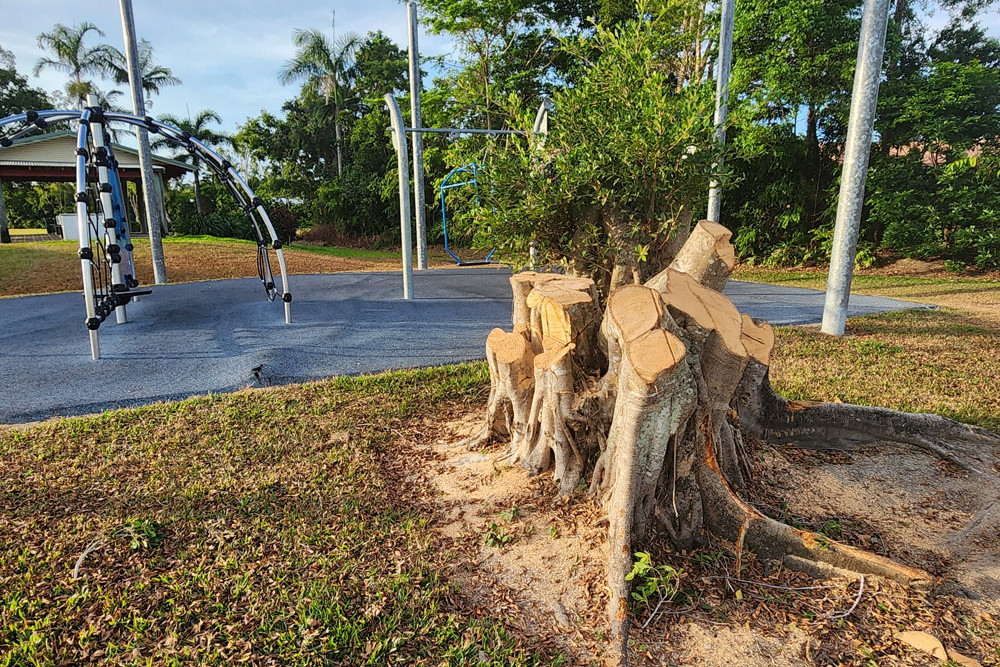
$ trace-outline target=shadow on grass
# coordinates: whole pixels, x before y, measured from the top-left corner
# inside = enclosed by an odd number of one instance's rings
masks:
[[[884,334],[933,336],[951,336],[966,337],[970,336],[989,337],[998,337],[1000,333],[995,324],[977,318],[974,314],[948,309],[924,310],[913,309],[852,318],[848,323],[847,329],[850,334],[861,335]]]

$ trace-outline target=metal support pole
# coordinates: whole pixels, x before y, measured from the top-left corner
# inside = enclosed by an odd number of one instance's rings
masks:
[[[478,129],[456,128],[433,128],[411,127],[404,127],[403,131],[407,133],[425,133],[448,134],[471,134],[494,135],[510,135],[525,136],[526,132],[518,130],[490,130]]]
[[[417,253],[417,268],[423,270],[428,268],[427,256],[426,210],[425,203],[422,134],[417,132],[412,134],[413,152],[414,204],[416,217]],[[417,8],[416,2],[410,0],[407,4],[407,12],[409,32],[409,72],[411,119],[412,127],[422,127],[421,112],[421,82],[419,56]]]
[[[536,135],[547,135],[550,115],[553,110],[553,103],[547,98],[543,98],[536,113],[532,133]]]
[[[91,140],[95,149],[95,153],[103,151],[105,156],[105,165],[98,165],[97,170],[99,189],[99,198],[105,231],[105,248],[119,247],[117,233],[117,221],[109,227],[108,220],[114,221],[111,180],[109,173],[109,156],[105,140],[105,126],[103,121],[91,123]],[[123,285],[124,281],[122,275],[120,259],[111,263],[111,284],[108,288],[109,293],[113,294],[117,285]],[[116,320],[117,324],[128,323],[125,305],[120,305],[115,308]],[[88,106],[96,107],[99,99],[94,95],[89,95],[87,100]]]
[[[155,176],[152,166],[148,135],[145,128],[137,127],[136,133],[145,206],[149,230],[149,235],[155,284],[163,284],[167,282],[161,234],[162,226],[159,210],[156,200]],[[131,0],[120,0],[120,8],[129,81],[132,97],[133,111],[138,116],[145,116],[145,110],[139,65],[138,51]]]
[[[735,0],[722,0],[721,7],[719,54],[717,65],[716,88],[716,105],[714,117],[715,139],[720,148],[725,146],[726,134],[725,128],[728,110],[729,83],[732,57],[734,25],[734,10]],[[721,191],[718,181],[713,179],[710,184],[708,203],[707,219],[718,223],[721,215]],[[721,157],[716,166],[722,167]]]
[[[94,361],[100,359],[100,348],[97,328],[100,322],[96,316],[96,303],[93,285],[91,260],[93,253],[90,243],[90,229],[86,198],[87,146],[90,111],[86,110],[82,113],[77,136],[76,174],[75,178],[76,192],[76,208],[81,268],[84,298],[87,316],[86,322],[90,340],[91,356]]]
[[[384,96],[389,109],[393,144],[397,154],[397,163],[400,213],[403,285],[404,299],[412,299],[412,256],[410,222],[411,217],[410,204],[410,196],[408,172],[408,155],[406,138],[403,128],[403,122],[400,110],[394,97],[391,93]]]
[[[843,164],[832,251],[821,332],[841,337],[845,329],[865,188],[884,50],[890,0],[865,0],[864,4],[859,45]]]

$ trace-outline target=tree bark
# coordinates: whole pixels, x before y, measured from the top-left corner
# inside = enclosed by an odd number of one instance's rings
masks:
[[[9,232],[8,222],[2,181],[0,181],[0,243],[8,244],[11,243],[11,236]]]
[[[704,220],[697,225],[669,267],[642,285],[626,282],[612,291],[601,314],[595,284],[589,279],[529,272],[512,275],[513,333],[495,329],[486,340],[491,387],[485,422],[473,442],[505,441],[505,456],[533,475],[551,471],[563,495],[578,491],[589,474],[589,490],[606,508],[609,521],[608,568],[610,651],[615,662],[627,664],[629,573],[635,546],[647,539],[651,525],[658,525],[677,547],[692,548],[712,534],[753,549],[764,558],[784,559],[786,566],[814,571],[833,568],[886,577],[911,585],[925,585],[931,578],[924,572],[783,524],[758,512],[737,495],[751,473],[743,443],[744,436],[802,446],[843,448],[889,441],[921,449],[966,468],[983,483],[999,486],[991,467],[1000,445],[1000,435],[939,417],[842,404],[791,402],[774,393],[767,374],[775,337],[770,325],[741,313],[721,292],[735,263],[728,229]],[[993,518],[986,517],[979,524],[992,526]]]
[[[343,163],[342,158],[342,143],[340,117],[340,105],[335,103],[334,110],[335,114],[334,123],[335,135],[337,170],[338,176],[342,176]]]

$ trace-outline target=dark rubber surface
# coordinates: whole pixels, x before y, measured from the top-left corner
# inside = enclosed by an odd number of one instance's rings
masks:
[[[91,361],[81,293],[0,299],[0,386],[5,387],[0,400],[0,423],[19,423],[60,415],[74,415],[207,393],[412,367],[423,367],[484,358],[485,337],[493,327],[510,327],[511,305],[508,271],[494,266],[414,272],[414,300],[402,300],[401,273],[348,273],[291,277],[293,324],[285,326],[281,301],[266,302],[260,281],[249,279],[155,286],[152,294],[128,306],[129,324],[115,325],[113,316],[100,327],[102,360]],[[823,305],[823,292],[732,281],[725,292],[741,310],[779,325],[820,322]],[[851,315],[856,315],[924,306],[890,299],[852,296]]]

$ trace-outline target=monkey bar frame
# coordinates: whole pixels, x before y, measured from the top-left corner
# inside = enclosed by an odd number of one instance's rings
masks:
[[[389,93],[384,96],[389,112],[392,143],[396,151],[399,188],[402,255],[403,299],[411,299],[413,294],[412,277],[411,196],[408,172],[409,157],[405,137],[406,133],[417,134],[431,133],[446,134],[503,135],[528,136],[528,132],[517,130],[499,130],[468,128],[443,128],[405,127],[398,103],[393,94]],[[532,134],[545,136],[548,130],[548,120],[553,108],[550,100],[543,99],[536,115]],[[423,183],[415,183],[414,187],[423,192]],[[426,238],[418,239],[418,243],[426,248]]]

